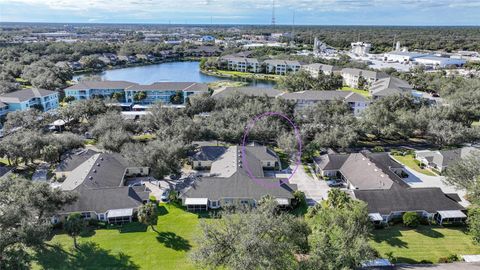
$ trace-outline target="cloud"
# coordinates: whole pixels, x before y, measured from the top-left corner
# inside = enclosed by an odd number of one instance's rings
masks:
[[[106,21],[112,19],[130,21],[154,21],[177,20],[200,21],[212,17],[228,22],[256,23],[263,22],[268,23],[271,12],[272,0],[146,0],[0,0],[0,7],[7,16],[2,15],[0,20],[15,17],[19,20],[26,19],[32,19],[28,13],[18,13],[17,10],[30,10],[44,21],[53,18],[68,16],[79,21],[87,21],[91,20]],[[387,14],[391,17],[422,16],[429,16],[436,19],[443,19],[441,13],[450,14],[449,18],[458,17],[453,19],[463,23],[468,18],[475,18],[475,14],[480,14],[480,0],[339,0],[275,0],[277,17],[280,22],[282,17],[290,23],[293,10],[297,14],[296,19],[299,23],[307,18],[313,22],[335,15],[340,19],[344,15],[346,20],[368,15],[379,21]],[[421,21],[429,18],[418,18],[413,21]],[[43,11],[43,15],[33,10]],[[332,24],[336,21],[327,21]],[[475,24],[480,23],[480,19]]]

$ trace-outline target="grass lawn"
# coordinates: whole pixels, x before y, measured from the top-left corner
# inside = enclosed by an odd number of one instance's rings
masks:
[[[356,88],[347,87],[343,87],[339,90],[346,91],[351,91],[359,94],[365,97],[370,98],[371,96],[368,90],[354,89]]]
[[[56,234],[49,243],[51,247],[37,254],[34,269],[85,269],[85,265],[90,269],[173,269],[177,270],[190,269],[195,269],[188,258],[188,252],[194,247],[193,238],[198,232],[197,226],[199,222],[198,214],[187,212],[178,206],[161,204],[159,208],[159,215],[157,227],[158,233],[140,223],[127,224],[120,228],[100,229],[93,232],[88,236],[79,238],[80,251],[73,250],[73,239],[65,234]]]
[[[249,84],[245,82],[231,81],[217,81],[215,82],[209,83],[208,86],[213,89],[218,89],[224,87],[241,87],[246,86]]]
[[[422,261],[428,261],[432,263],[437,263],[439,258],[448,256],[452,254],[460,255],[471,254],[480,254],[480,246],[474,245],[470,236],[466,234],[463,228],[451,227],[451,228],[428,226],[421,226],[416,229],[409,229],[405,228],[400,225],[397,225],[383,229],[374,230],[373,237],[371,241],[372,246],[380,253],[380,256],[387,258],[387,253],[392,253],[392,256],[396,258],[397,262],[410,263],[418,263]]]
[[[393,157],[398,161],[411,169],[412,169],[420,173],[431,176],[436,176],[436,174],[429,170],[420,168],[419,164],[421,163],[413,157],[415,156],[410,155],[400,156],[394,155]]]

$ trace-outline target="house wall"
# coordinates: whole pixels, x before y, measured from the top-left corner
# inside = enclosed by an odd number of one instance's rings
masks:
[[[192,160],[192,167],[195,168],[210,168],[213,162],[214,161],[198,161],[194,160],[193,162]]]
[[[125,172],[126,177],[127,176],[131,176],[140,175],[145,176],[149,175],[150,169],[149,167],[128,167]]]

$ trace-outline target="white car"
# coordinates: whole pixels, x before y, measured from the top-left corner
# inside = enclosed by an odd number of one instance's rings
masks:
[[[169,200],[170,189],[165,189],[162,194],[161,197],[161,201],[164,202],[168,202]]]

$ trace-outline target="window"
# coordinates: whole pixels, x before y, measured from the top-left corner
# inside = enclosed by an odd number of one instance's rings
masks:
[[[267,162],[267,167],[270,167],[271,165],[271,163],[269,162]]]
[[[240,203],[243,204],[249,204],[249,201],[247,200],[241,200]]]
[[[101,221],[105,220],[105,214],[99,214],[99,220],[103,220]]]
[[[83,219],[90,219],[91,217],[91,213],[89,212],[83,212],[81,215]]]
[[[218,205],[218,201],[211,201],[210,204],[211,202],[211,207],[217,207]]]
[[[201,167],[202,166],[201,162],[198,162],[198,167]]]

